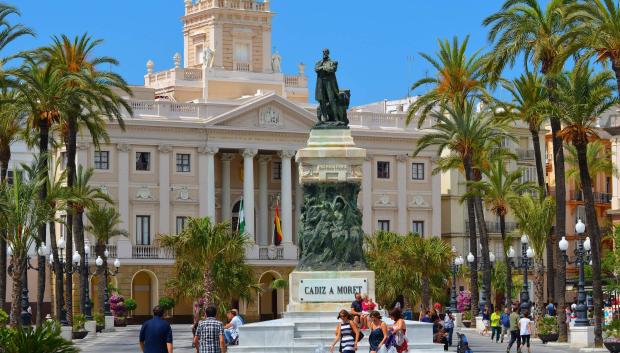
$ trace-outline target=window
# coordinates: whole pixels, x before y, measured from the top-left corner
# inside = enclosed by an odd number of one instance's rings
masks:
[[[195,48],[195,60],[197,64],[203,64],[204,60],[203,53],[203,45],[197,45]]]
[[[240,63],[249,63],[250,61],[250,45],[246,43],[237,43],[235,46],[234,58],[235,62]]]
[[[424,236],[424,221],[413,221],[412,226],[412,232],[415,234],[422,236]]]
[[[68,160],[67,156],[67,152],[62,152],[60,153],[61,163],[61,169],[66,169]]]
[[[191,171],[190,160],[190,154],[177,154],[176,157],[176,171],[179,172],[187,173]]]
[[[386,161],[378,161],[377,164],[377,178],[382,179],[389,179],[390,177],[390,162]]]
[[[384,231],[389,232],[390,230],[390,221],[388,220],[378,220],[378,228],[380,231]]]
[[[13,171],[9,170],[7,173],[6,180],[8,185],[12,185],[14,181],[14,175]]]
[[[61,215],[60,217],[61,221],[60,226],[60,236],[61,238],[65,238],[66,237],[67,217],[66,215]]]
[[[275,180],[281,180],[281,176],[282,166],[281,162],[277,161],[273,161],[272,164],[272,179]]]
[[[187,217],[183,216],[177,216],[176,219],[176,234],[178,235],[182,233],[186,225],[187,219]]]
[[[412,163],[412,180],[424,180],[424,163]]]
[[[522,183],[533,182],[537,182],[537,175],[536,168],[534,167],[522,167],[521,170],[522,175],[521,177],[521,181]]]
[[[100,170],[108,170],[109,168],[109,151],[95,151],[94,156],[94,168]]]
[[[136,216],[136,245],[151,245],[150,238],[150,216],[138,215],[140,216]]]
[[[610,194],[612,193],[611,186],[611,177],[607,176],[605,180],[606,184],[605,187],[606,193]]]
[[[139,171],[150,171],[150,152],[136,152],[136,170]]]

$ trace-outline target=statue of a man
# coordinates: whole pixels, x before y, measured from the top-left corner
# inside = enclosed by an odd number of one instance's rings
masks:
[[[275,73],[280,73],[281,71],[281,57],[277,50],[276,50],[274,54],[272,56],[272,71]]]
[[[338,102],[339,90],[336,75],[338,64],[338,62],[330,59],[329,54],[330,54],[329,49],[323,49],[323,60],[318,61],[315,66],[315,71],[317,74],[317,79],[315,97],[319,104],[320,105],[318,114],[319,123],[332,122],[338,122]]]

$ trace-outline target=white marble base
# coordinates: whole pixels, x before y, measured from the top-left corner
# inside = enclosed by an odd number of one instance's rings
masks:
[[[285,313],[282,319],[267,321],[244,325],[239,328],[239,345],[229,347],[229,353],[255,353],[259,352],[280,353],[314,353],[323,346],[323,352],[327,352],[330,345],[334,338],[334,334],[337,323],[337,311],[328,312],[292,312]],[[415,321],[406,321],[407,329],[407,336],[409,340],[409,353],[436,352],[443,351],[443,345],[433,344],[432,339],[432,324],[422,323]],[[364,337],[358,346],[358,352],[365,352],[369,351],[368,337],[369,333],[367,330]],[[388,319],[384,319],[389,324],[393,323]]]
[[[113,332],[115,331],[114,320],[114,316],[105,316],[105,323],[104,332]]]
[[[453,313],[454,318],[455,318],[454,322],[455,328],[459,328],[463,327],[463,322],[462,324],[463,318],[462,320],[463,316],[462,313],[458,312],[457,313]]]
[[[367,293],[370,298],[375,298],[375,275],[373,271],[294,271],[289,276],[289,303],[287,307],[287,312],[337,312],[341,309],[349,310],[354,299],[352,294],[350,300],[341,302],[301,302],[299,294],[300,281],[306,279],[339,279],[362,278],[367,280]]]
[[[61,326],[61,332],[60,336],[65,340],[68,341],[72,341],[72,331],[73,331],[71,326]]]
[[[580,327],[578,326],[574,326],[570,328],[570,348],[585,348],[594,346],[594,326],[584,326]]]
[[[89,321],[86,321],[86,322],[84,326],[85,330],[88,331],[88,334],[85,339],[92,339],[96,337],[97,336],[96,329],[96,322],[93,320]]]

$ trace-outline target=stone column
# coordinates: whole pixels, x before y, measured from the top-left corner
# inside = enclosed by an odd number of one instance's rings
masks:
[[[206,153],[207,169],[207,215],[211,220],[216,221],[215,192],[215,163],[214,159],[215,155],[219,151],[218,148],[211,148],[213,147],[207,149]]]
[[[199,188],[199,214],[201,218],[207,216],[214,220],[215,220],[215,173],[214,156],[219,150],[217,148],[206,146],[202,146],[198,148],[199,156],[198,166]]]
[[[620,208],[620,176],[616,174],[612,174],[612,202],[611,209],[616,210]],[[620,165],[620,138],[614,137],[611,144],[612,160],[614,166],[619,167]]]
[[[397,229],[399,233],[404,234],[408,233],[409,229],[408,224],[407,195],[407,162],[409,161],[409,157],[405,154],[403,155],[399,155],[396,157],[397,163],[397,175],[398,197],[398,217],[397,221],[398,227]]]
[[[121,228],[130,231],[129,224],[129,167],[129,157],[130,145],[122,143],[117,145],[118,159],[118,206],[121,222]]]
[[[297,168],[296,171],[296,179],[293,181],[295,185],[295,216],[294,223],[295,227],[293,237],[295,243],[298,243],[297,237],[294,235],[300,231],[300,226],[301,210],[303,206],[303,190],[302,185],[299,178],[299,165],[300,164],[296,163]]]
[[[372,172],[372,157],[367,155],[364,162],[362,166],[362,172],[363,176],[361,188],[362,194],[362,216],[363,214],[362,223],[362,228],[366,234],[372,234],[373,225],[372,212],[372,179],[373,181]]]
[[[260,155],[258,159],[259,165],[259,195],[258,208],[259,212],[258,223],[257,241],[258,245],[264,246],[269,245],[269,210],[268,185],[268,171],[269,161],[271,160],[271,156],[267,155]]]
[[[291,158],[295,155],[295,151],[284,150],[278,153],[281,159],[281,204],[282,222],[283,244],[292,244],[292,187],[291,162]]]
[[[433,176],[432,172],[437,165],[438,158],[434,157],[429,164],[427,176],[428,175],[432,175],[432,222],[431,232],[426,231],[432,236],[441,237],[441,173],[437,173]]]
[[[222,183],[221,190],[222,214],[222,221],[226,221],[230,222],[232,217],[231,214],[231,205],[230,172],[231,161],[234,159],[235,155],[228,153],[223,153],[221,156],[222,165],[221,176],[222,176],[221,183]]]
[[[170,234],[170,153],[172,150],[172,146],[167,144],[163,144],[158,146],[159,154],[159,234]]]
[[[243,179],[244,195],[244,201],[243,201],[245,220],[245,233],[247,233],[250,239],[255,239],[255,230],[254,207],[254,173],[253,166],[254,156],[259,152],[255,149],[246,149],[241,152],[244,159],[244,175]]]
[[[76,167],[77,169],[80,165],[84,168],[84,172],[88,167],[90,167],[88,163],[88,155],[89,151],[90,143],[86,142],[80,142],[76,144]]]

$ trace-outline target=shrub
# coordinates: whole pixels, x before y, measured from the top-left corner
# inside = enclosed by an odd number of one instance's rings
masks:
[[[104,326],[105,324],[105,319],[104,315],[100,314],[101,313],[97,313],[93,315],[93,317],[95,321],[97,326]]]
[[[1,309],[0,310],[0,327],[2,327],[6,325],[7,324],[9,320],[9,316],[6,312]]]
[[[39,327],[35,328],[30,327],[26,328],[19,327],[12,329],[8,329],[4,328],[0,329],[0,342],[3,342],[0,346],[0,352],[7,353],[21,353],[25,352],[32,353],[77,353],[80,351],[74,346],[72,342],[64,340],[60,335],[60,325],[55,322],[46,322]]]
[[[558,327],[557,318],[554,316],[545,316],[541,318],[536,322],[538,333],[541,334],[545,335],[548,334],[553,334],[558,333]]]
[[[73,316],[73,330],[76,331],[84,331],[84,327],[86,322],[86,318],[84,314],[78,314]]]
[[[608,342],[620,342],[620,319],[614,319],[611,323],[604,328],[604,333],[605,341]]]
[[[460,312],[464,312],[469,310],[471,305],[471,293],[468,291],[459,291],[458,295],[457,296],[457,310]]]
[[[135,310],[137,307],[137,302],[132,298],[127,298],[124,302],[126,310],[131,311]]]
[[[173,298],[165,296],[159,299],[159,305],[162,309],[166,310],[169,310],[173,308],[176,304]]]
[[[113,313],[114,317],[124,317],[127,310],[127,309],[124,302],[125,300],[123,296],[117,295],[113,295],[110,299],[110,308]]]
[[[472,316],[471,311],[464,311],[463,314],[463,320],[470,321],[472,320]]]

